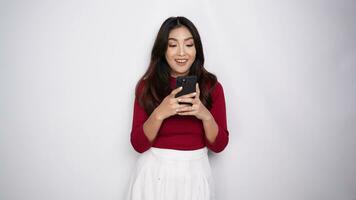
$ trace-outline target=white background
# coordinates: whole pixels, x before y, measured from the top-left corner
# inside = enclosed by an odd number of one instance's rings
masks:
[[[129,139],[131,128],[135,84],[148,66],[150,53],[158,28],[167,17],[181,15],[190,19],[197,27],[202,37],[206,60],[206,68],[217,75],[224,88],[227,107],[228,126],[230,133],[230,142],[226,150],[219,154],[209,154],[216,182],[217,200],[356,200],[356,1],[294,1],[288,0],[264,1],[167,1],[163,0],[143,1],[39,1],[1,0],[0,8],[0,200],[123,200],[130,172],[138,155],[131,146]]]

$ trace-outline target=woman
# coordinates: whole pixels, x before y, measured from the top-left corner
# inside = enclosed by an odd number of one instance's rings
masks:
[[[224,93],[221,85],[217,80],[216,76],[204,69],[204,56],[200,36],[194,24],[185,17],[170,17],[164,21],[157,35],[151,54],[151,60],[147,70],[136,86],[131,137],[131,144],[137,152],[142,153],[139,158],[130,182],[128,200],[210,200],[214,198],[214,192],[210,166],[207,154],[208,149],[214,152],[221,152],[226,146],[228,142],[228,132],[227,128]],[[174,96],[183,88],[176,88],[176,77],[191,75],[197,76],[196,92],[184,95],[177,98]]]

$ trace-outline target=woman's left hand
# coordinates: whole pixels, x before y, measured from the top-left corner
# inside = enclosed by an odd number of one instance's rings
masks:
[[[178,102],[192,103],[192,106],[189,106],[178,109],[178,115],[193,115],[197,117],[199,119],[203,121],[208,120],[210,120],[212,117],[211,113],[209,111],[200,100],[200,91],[198,83],[196,83],[196,94],[194,98],[188,97],[178,97]]]

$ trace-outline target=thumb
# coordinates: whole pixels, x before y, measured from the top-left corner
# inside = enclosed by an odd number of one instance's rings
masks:
[[[183,87],[179,87],[177,88],[173,90],[172,89],[171,95],[174,96],[183,89],[181,88]]]

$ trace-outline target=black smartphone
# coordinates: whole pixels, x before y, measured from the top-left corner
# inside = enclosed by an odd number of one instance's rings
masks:
[[[177,88],[182,86],[183,87],[181,91],[174,96],[177,97],[187,94],[191,93],[196,92],[196,90],[197,76],[180,76],[182,77],[177,77],[176,82],[176,84]]]

